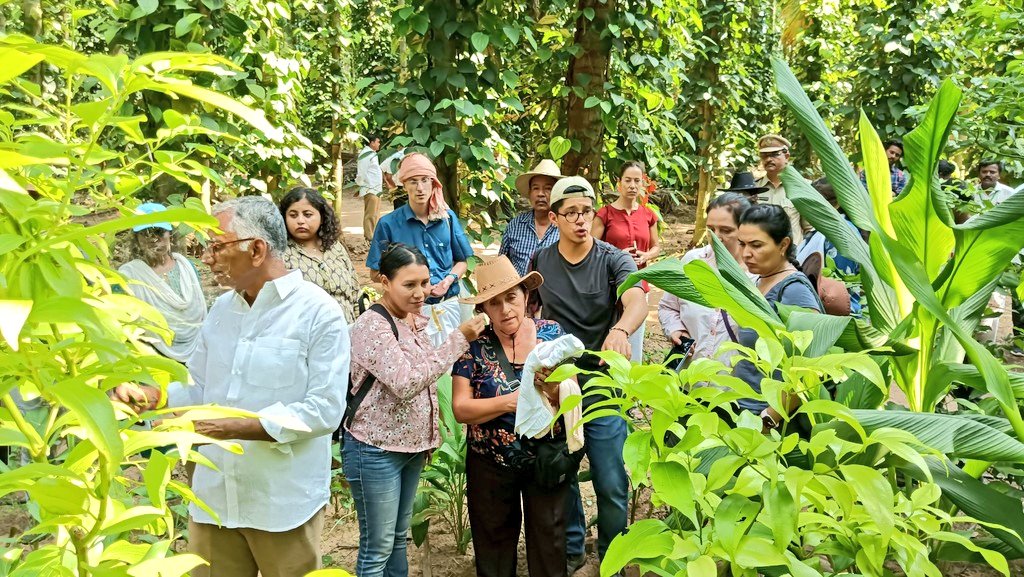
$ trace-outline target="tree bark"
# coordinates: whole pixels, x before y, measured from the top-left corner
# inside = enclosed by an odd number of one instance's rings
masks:
[[[699,106],[701,127],[699,135],[699,144],[697,154],[698,164],[698,185],[696,199],[696,219],[693,235],[689,244],[693,247],[703,240],[706,230],[706,210],[715,186],[714,172],[717,156],[715,145],[718,140],[718,126],[712,100],[706,97]],[[717,62],[717,54],[713,54],[706,59],[703,67],[704,85],[709,93],[714,93],[719,84],[719,68]],[[705,35],[710,45],[720,46],[721,34],[720,19],[710,19],[706,22]]]
[[[562,160],[562,173],[569,175],[582,175],[595,184],[599,182],[603,147],[604,127],[599,106],[585,108],[587,97],[595,96],[604,100],[606,93],[605,86],[608,76],[612,44],[610,36],[602,39],[602,32],[607,29],[611,15],[615,9],[617,0],[578,0],[578,15],[574,44],[581,49],[577,56],[572,56],[569,62],[566,83],[570,90],[566,112],[567,138],[579,144],[579,150],[571,149]],[[587,17],[592,9],[593,19]]]

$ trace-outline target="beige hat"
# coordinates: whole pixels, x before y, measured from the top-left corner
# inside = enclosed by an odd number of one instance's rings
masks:
[[[596,200],[596,196],[592,186],[588,180],[580,176],[568,176],[560,179],[554,186],[551,192],[549,200],[549,205],[553,206],[558,201],[568,198],[573,198],[588,197]]]
[[[546,176],[558,180],[563,177],[558,166],[553,160],[547,159],[542,159],[531,171],[523,174],[516,178],[515,186],[520,195],[524,196],[528,196],[531,179],[535,176]]]
[[[537,271],[532,271],[521,277],[507,256],[502,255],[493,259],[485,261],[477,265],[473,273],[474,278],[477,289],[477,294],[471,298],[459,299],[460,304],[481,304],[511,289],[516,286],[521,285],[528,292],[535,289],[543,284],[543,278]]]
[[[765,152],[788,151],[791,146],[790,142],[782,136],[774,134],[770,134],[761,137],[758,141],[759,152]]]

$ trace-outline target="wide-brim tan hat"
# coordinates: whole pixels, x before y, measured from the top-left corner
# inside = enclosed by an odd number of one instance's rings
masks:
[[[535,176],[544,176],[552,178],[557,181],[563,177],[558,166],[553,160],[547,159],[542,159],[531,171],[518,176],[515,182],[515,186],[520,195],[528,197],[531,179]]]
[[[476,295],[470,298],[458,299],[461,303],[474,305],[483,303],[521,284],[527,292],[532,291],[543,284],[543,278],[537,271],[532,271],[521,277],[507,256],[502,255],[477,265],[474,271],[475,283],[478,290]]]

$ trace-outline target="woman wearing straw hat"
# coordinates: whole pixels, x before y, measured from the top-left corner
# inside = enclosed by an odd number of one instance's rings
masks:
[[[480,289],[475,297],[463,300],[488,316],[490,324],[455,366],[453,372],[453,410],[458,421],[468,424],[467,495],[477,574],[482,577],[506,577],[515,575],[521,522],[525,516],[526,553],[530,577],[564,577],[566,573],[566,505],[569,479],[553,487],[541,487],[537,479],[513,466],[518,443],[514,430],[520,386],[534,386],[533,382],[520,385],[525,361],[538,343],[551,341],[566,334],[557,322],[530,318],[526,313],[528,294],[544,282],[537,271],[521,276],[506,256],[500,256],[475,267],[476,284]],[[530,442],[566,444],[565,421],[560,417],[550,435]],[[559,388],[571,385],[541,382],[537,385],[554,408],[559,406]]]
[[[516,189],[521,196],[528,198],[531,209],[521,213],[511,219],[503,233],[499,254],[507,256],[516,269],[522,275],[528,271],[530,259],[537,250],[557,243],[559,237],[558,228],[551,222],[549,198],[553,185],[563,177],[554,161],[543,158],[532,171],[520,175],[515,182]]]

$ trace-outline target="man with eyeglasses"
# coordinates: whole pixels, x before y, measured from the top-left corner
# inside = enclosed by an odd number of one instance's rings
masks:
[[[766,175],[755,183],[759,186],[767,187],[768,191],[758,195],[758,203],[765,204],[775,204],[781,206],[789,217],[792,226],[794,246],[799,246],[803,238],[803,233],[806,227],[797,209],[787,197],[780,175],[783,170],[788,166],[790,157],[790,142],[782,136],[775,134],[762,136],[758,141],[759,156]]]
[[[198,344],[200,328],[206,316],[206,302],[198,273],[192,263],[184,256],[172,250],[172,226],[168,221],[134,227],[130,239],[130,249],[133,259],[120,267],[119,272],[130,281],[125,291],[151,305],[162,313],[172,334],[170,343],[150,332],[144,338],[157,352],[164,356],[182,363],[187,361]],[[158,203],[148,202],[140,205],[135,211],[139,214],[151,214],[165,211],[166,207]]]
[[[595,192],[585,177],[573,176],[557,180],[550,193],[550,218],[558,228],[559,238],[557,244],[538,250],[533,259],[531,268],[543,275],[545,282],[537,291],[543,318],[557,321],[567,333],[576,335],[590,351],[613,350],[630,359],[631,349],[628,338],[647,317],[646,295],[638,284],[625,291],[620,300],[616,296],[617,289],[637,267],[628,253],[591,236],[591,227],[595,214]],[[627,519],[628,479],[623,463],[623,447],[627,434],[626,422],[617,415],[594,419],[584,425],[585,447],[589,459],[598,508],[598,554],[603,557],[612,539],[625,530]],[[569,576],[584,563],[586,522],[577,484],[573,483],[567,506],[567,540],[568,570]],[[587,370],[601,370],[601,360],[592,354],[585,354],[576,365]],[[597,399],[586,396],[584,409]],[[579,375],[580,385],[584,384],[591,376]]]
[[[223,234],[213,235],[202,257],[220,284],[234,289],[216,299],[200,332],[199,342],[187,365],[194,384],[171,383],[164,394],[158,388],[144,385],[118,385],[113,396],[140,411],[163,407],[213,405],[252,412],[254,417],[213,418],[194,422],[195,431],[212,438],[237,442],[244,451],[239,455],[213,443],[197,449],[214,467],[196,467],[191,488],[206,507],[190,505],[189,549],[210,564],[192,569],[192,577],[288,577],[303,575],[321,567],[320,547],[326,506],[330,496],[331,434],[337,429],[345,408],[350,352],[348,329],[341,306],[319,286],[304,280],[299,271],[288,271],[281,257],[288,243],[283,217],[274,203],[256,195],[221,202],[213,211]]]

